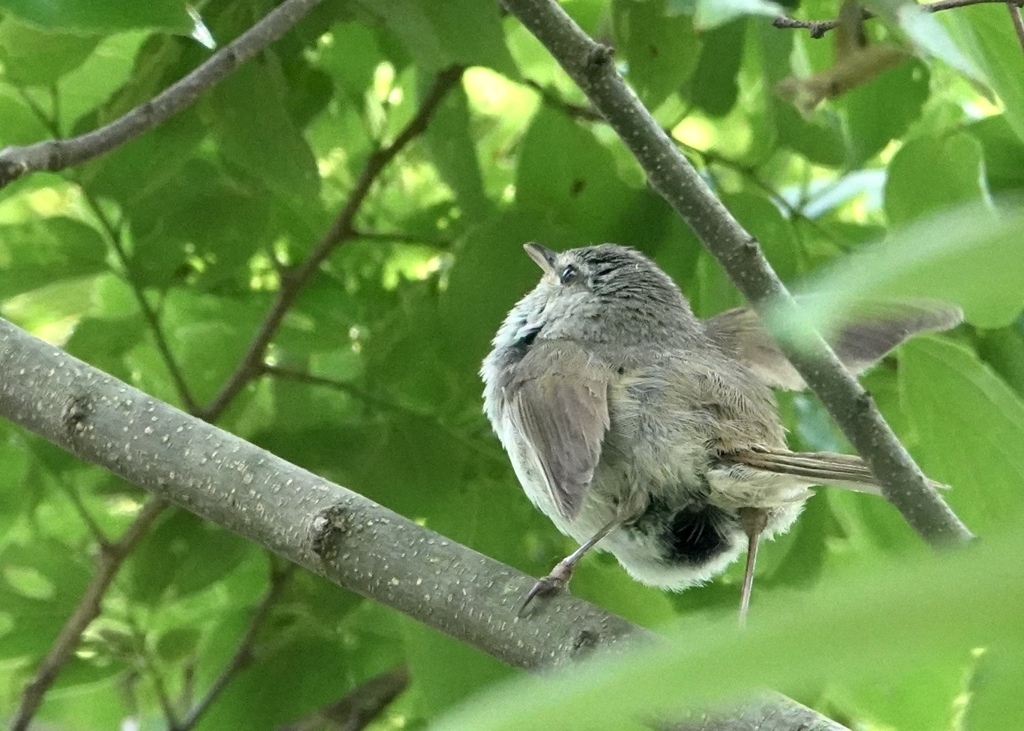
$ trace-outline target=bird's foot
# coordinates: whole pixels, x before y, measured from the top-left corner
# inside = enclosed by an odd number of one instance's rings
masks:
[[[538,596],[548,596],[563,590],[568,583],[572,575],[574,564],[564,560],[557,564],[547,576],[538,580],[524,597],[518,611],[518,615],[522,616],[532,600]]]

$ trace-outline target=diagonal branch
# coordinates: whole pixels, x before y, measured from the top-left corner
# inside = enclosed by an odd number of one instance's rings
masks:
[[[59,171],[104,154],[156,126],[194,102],[201,93],[224,78],[284,34],[322,0],[286,0],[231,43],[220,50],[192,72],[156,96],[105,126],[77,137],[64,140],[49,140],[22,147],[7,147],[0,151],[0,189],[25,174],[40,171]]]
[[[289,380],[310,385],[324,387],[344,393],[382,411],[386,411],[403,416],[430,420],[437,428],[454,441],[462,445],[474,453],[496,464],[505,465],[506,461],[504,454],[474,440],[451,426],[443,419],[434,414],[416,410],[394,401],[379,397],[349,383],[275,365],[263,364],[262,374],[283,380]]]
[[[113,223],[100,204],[84,187],[79,186],[83,198],[107,235],[111,247],[122,268],[124,277],[134,295],[139,307],[151,329],[155,344],[171,376],[181,402],[191,414],[195,411],[196,405],[181,369],[173,355],[164,333],[157,314],[146,298],[143,290],[132,277],[130,263],[120,228]],[[18,95],[32,110],[38,119],[55,137],[60,137],[55,114],[47,114],[35,100],[23,87],[17,87]],[[57,95],[54,90],[54,99],[56,104]]]
[[[318,731],[326,727],[338,731],[360,731],[376,720],[389,704],[405,691],[410,681],[408,667],[402,666],[395,669],[381,673],[362,683],[339,700],[319,710],[311,717],[284,727],[279,731]]]
[[[803,21],[785,16],[777,16],[773,22],[774,27],[782,29],[807,29],[812,38],[822,38],[828,32],[834,29],[840,23],[838,19],[814,21]],[[1020,8],[1022,0],[940,0],[937,2],[921,4],[917,6],[924,12],[933,13],[972,5],[994,3],[1006,4],[1013,8]],[[875,18],[874,14],[864,9],[862,16],[865,20]]]
[[[184,373],[173,354],[157,313],[147,298],[143,289],[132,275],[130,258],[125,248],[121,229],[113,223],[103,210],[99,202],[84,188],[80,187],[83,197],[107,234],[111,246],[122,269],[124,278],[132,292],[146,321],[149,325],[157,350],[161,356],[175,386],[182,404],[189,413],[195,413],[197,406],[185,379]]]
[[[355,493],[324,480],[214,426],[183,413],[82,362],[0,319],[0,414],[90,462],[110,470],[133,483],[248,538],[331,581],[380,602],[514,666],[535,671],[564,666],[593,655],[594,650],[624,647],[650,635],[636,626],[568,593],[552,597],[543,611],[526,622],[516,619],[519,601],[534,579],[446,538]],[[808,731],[838,731],[843,728],[782,695],[748,701],[736,716],[700,721],[702,731],[779,731],[802,728]]]
[[[242,670],[248,666],[252,659],[252,653],[256,638],[270,614],[271,610],[283,591],[294,570],[294,565],[289,565],[283,569],[272,571],[269,588],[257,607],[245,633],[236,650],[226,665],[217,676],[204,696],[188,712],[184,718],[170,726],[170,731],[188,731],[196,726],[199,721],[220,694]]]
[[[542,43],[590,99],[643,167],[650,183],[694,231],[762,318],[775,313],[796,326],[801,322],[799,308],[762,253],[757,241],[733,218],[616,71],[612,49],[594,42],[554,0],[501,0]],[[967,543],[973,536],[932,487],[887,424],[869,395],[843,366],[819,334],[805,327],[796,348],[788,338],[779,342],[780,348],[818,397],[882,484],[883,493],[921,537],[934,546]]]
[[[238,365],[221,390],[198,415],[209,421],[215,420],[246,385],[261,374],[267,347],[299,293],[321,264],[337,246],[359,236],[354,226],[355,218],[375,182],[386,167],[410,142],[425,131],[435,111],[448,92],[460,81],[463,69],[457,66],[441,71],[426,94],[417,113],[400,132],[391,144],[371,154],[343,208],[334,223],[307,258],[297,267],[282,277],[281,285],[270,309]]]
[[[1005,0],[1017,38],[1024,51],[1024,19],[1022,17],[1020,0]]]
[[[140,510],[117,543],[102,545],[97,569],[74,613],[67,620],[50,650],[43,660],[35,675],[23,692],[20,704],[10,723],[10,731],[26,731],[45,694],[55,680],[61,668],[70,660],[78,646],[82,634],[91,622],[99,615],[103,596],[124,560],[146,533],[153,522],[167,504],[157,498],[151,498]]]

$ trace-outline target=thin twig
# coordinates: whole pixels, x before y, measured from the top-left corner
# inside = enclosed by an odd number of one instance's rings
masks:
[[[158,702],[164,715],[168,728],[174,728],[177,723],[177,713],[166,687],[163,677],[152,656],[147,646],[145,633],[133,616],[129,615],[128,623],[135,646],[135,652],[137,659],[141,662],[142,669],[149,678]]]
[[[339,391],[358,399],[369,405],[398,414],[432,421],[436,427],[457,442],[478,455],[500,464],[504,464],[506,459],[503,453],[480,444],[453,428],[435,414],[418,411],[394,401],[383,399],[349,383],[275,365],[264,364],[262,368],[264,374],[278,378],[324,387]]]
[[[231,43],[220,50],[192,72],[150,100],[136,107],[110,124],[83,135],[65,140],[54,139],[20,147],[8,147],[0,151],[0,189],[27,173],[45,170],[55,172],[104,154],[159,124],[195,101],[201,93],[224,78],[284,34],[322,0],[286,0]]]
[[[111,246],[122,269],[124,278],[132,292],[150,328],[156,346],[170,374],[184,409],[190,413],[195,413],[198,407],[185,380],[184,374],[173,355],[162,328],[158,314],[149,302],[143,289],[132,275],[131,262],[122,240],[122,229],[111,221],[102,208],[99,202],[84,188],[80,188],[83,197],[107,234]]]
[[[587,121],[598,122],[605,122],[604,117],[592,106],[573,103],[562,99],[545,86],[532,79],[526,79],[523,83],[538,93],[543,101],[566,112],[569,116]]]
[[[316,271],[319,266],[338,245],[355,237],[354,220],[374,183],[385,168],[406,145],[425,131],[434,112],[448,92],[461,79],[463,68],[452,67],[439,74],[424,98],[419,110],[390,145],[377,150],[369,157],[346,203],[334,223],[307,258],[283,278],[274,301],[243,357],[222,389],[200,413],[201,419],[215,420],[244,387],[261,373],[266,349],[287,312],[294,303],[300,291]]]
[[[776,28],[785,29],[807,29],[812,38],[822,38],[829,31],[834,29],[839,23],[838,19],[815,21],[802,21],[786,16],[779,16],[774,19],[773,24]],[[1013,7],[1020,7],[1024,0],[941,0],[938,2],[921,4],[917,6],[924,12],[933,13],[972,5],[994,3],[1005,3]],[[864,9],[863,16],[865,20],[874,18],[878,16]]]
[[[352,239],[363,239],[367,240],[428,245],[437,248],[449,248],[452,242],[446,239],[434,238],[414,233],[401,232],[373,231],[367,231],[359,229],[352,229]]]
[[[757,312],[764,318],[777,316],[797,325],[802,322],[798,306],[765,258],[756,239],[734,219],[617,72],[610,49],[594,42],[554,0],[502,0],[503,4],[541,41],[607,120],[644,169],[651,184],[695,232]],[[789,340],[779,342],[780,348],[818,397],[879,480],[884,494],[922,538],[934,546],[963,544],[974,537],[933,488],[892,431],[871,398],[841,363],[818,333],[802,327],[799,347]]]
[[[196,725],[220,694],[249,663],[252,658],[252,651],[258,634],[270,614],[271,610],[295,569],[294,564],[288,564],[283,568],[272,572],[268,590],[257,607],[247,629],[234,654],[215,679],[201,700],[193,706],[182,720],[170,725],[171,731],[188,731]]]
[[[716,164],[732,170],[749,181],[768,195],[776,205],[786,213],[792,221],[801,220],[813,227],[828,240],[840,246],[835,236],[829,232],[816,221],[804,213],[801,205],[793,205],[778,191],[758,174],[756,166],[743,163],[713,150],[707,150],[690,145],[677,139],[672,135],[671,128],[663,128],[667,136],[689,153],[697,155],[703,160],[704,168],[717,189],[721,187],[709,165]],[[604,117],[596,110],[589,106],[574,104],[563,100],[546,88],[531,79],[523,82],[537,91],[545,103],[564,112],[574,118],[589,122],[606,123]]]
[[[68,618],[32,680],[23,692],[20,704],[11,721],[10,731],[26,731],[40,705],[45,694],[55,680],[61,668],[70,660],[78,646],[82,634],[95,617],[99,615],[103,596],[124,560],[146,533],[149,527],[165,507],[165,502],[152,497],[140,510],[132,522],[118,541],[103,548],[98,559],[98,567],[73,614]]]
[[[410,680],[409,671],[404,665],[395,669],[381,673],[362,683],[339,700],[319,710],[308,718],[284,727],[278,731],[311,731],[324,728],[326,722],[333,731],[361,731],[379,717],[391,702],[395,700],[408,686]]]
[[[101,550],[105,550],[109,548],[110,544],[110,540],[93,517],[86,506],[75,488],[63,482],[62,479],[61,484],[62,488]]]
[[[1024,51],[1024,19],[1021,14],[1021,6],[1019,0],[1006,0],[1006,5],[1009,11],[1014,28],[1019,42]]]
[[[143,314],[150,326],[157,348],[165,362],[183,405],[190,413],[194,413],[196,405],[188,388],[182,372],[171,352],[156,313],[150,305],[142,289],[132,277],[129,259],[122,241],[121,229],[113,224],[97,200],[84,188],[79,186],[84,199],[106,233],[110,244],[122,268],[124,276]],[[57,138],[60,134],[55,115],[48,115],[26,90],[18,86],[17,91],[42,124]]]

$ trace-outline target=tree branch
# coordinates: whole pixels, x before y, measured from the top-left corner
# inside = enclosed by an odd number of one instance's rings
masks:
[[[196,725],[220,694],[243,669],[248,665],[252,658],[252,651],[258,634],[269,615],[272,608],[286,585],[294,570],[294,565],[288,565],[285,569],[272,571],[269,588],[257,607],[245,633],[234,654],[215,679],[201,700],[190,709],[184,718],[170,726],[170,731],[188,731]]]
[[[157,316],[131,279],[126,254],[119,245],[118,232],[99,206],[92,201],[94,211],[111,238],[115,251],[125,270],[125,274],[153,331],[158,349],[164,357],[183,403],[190,412],[212,421],[219,417],[249,380],[262,372],[261,360],[267,344],[303,285],[336,244],[356,235],[352,225],[356,214],[381,170],[413,139],[424,131],[433,112],[446,93],[461,77],[461,69],[452,68],[441,73],[427,94],[420,111],[399,134],[392,144],[372,155],[339,219],[322,242],[291,278],[286,279],[272,310],[249,350],[250,355],[258,350],[258,360],[253,366],[244,360],[212,403],[201,410],[194,402],[160,328]],[[98,569],[75,611],[69,619],[32,680],[26,688],[12,730],[26,728],[61,669],[71,658],[83,632],[100,611],[103,596],[132,547],[142,538],[156,515],[143,510],[125,535],[132,539],[103,547]],[[289,0],[272,13],[278,20],[269,30],[264,24],[270,15],[239,38],[236,44],[263,28],[258,37],[265,40],[264,46],[278,36],[299,19],[296,0]],[[213,59],[166,93],[182,85],[211,64]],[[0,152],[0,178],[2,174],[4,156],[14,148]],[[280,26],[282,16],[293,19],[285,26]],[[291,3],[290,14],[281,15],[281,11]],[[314,4],[306,1],[306,10]],[[76,410],[77,406],[69,404],[69,409]],[[272,30],[277,36],[268,37]]]
[[[192,72],[150,100],[138,106],[108,125],[74,138],[49,140],[22,147],[8,147],[0,151],[0,189],[27,173],[39,171],[59,171],[103,154],[151,129],[194,102],[201,93],[224,78],[284,34],[322,0],[286,0],[231,43],[220,50]]]
[[[157,313],[146,298],[145,292],[132,275],[131,262],[124,244],[120,228],[113,223],[103,210],[99,203],[84,187],[79,186],[84,199],[107,234],[110,244],[123,271],[124,278],[132,292],[150,328],[157,350],[163,359],[183,405],[189,413],[195,413],[197,406],[185,379],[184,374],[173,354],[164,333]]]
[[[1020,0],[1005,0],[1006,5],[1011,16],[1012,23],[1019,42],[1024,51],[1024,18],[1022,18]]]
[[[534,579],[429,530],[353,492],[333,484],[209,424],[157,400],[0,320],[0,414],[79,456],[232,531],[237,532],[329,580],[389,606],[519,668],[539,670],[562,666],[589,656],[596,648],[623,647],[649,633],[568,593],[552,597],[541,611],[522,622],[517,616],[519,601]],[[777,695],[767,702],[761,698],[744,706],[739,716],[701,724],[706,731],[780,731],[796,728],[835,731],[843,727],[790,700]]]
[[[339,700],[319,710],[311,717],[285,727],[280,731],[321,731],[328,724],[327,728],[337,731],[361,731],[377,718],[408,686],[410,678],[408,669],[404,666],[376,675],[358,686]]]
[[[822,38],[829,31],[834,29],[839,23],[838,19],[815,21],[802,21],[786,16],[777,16],[773,22],[774,27],[782,29],[807,29],[812,38]],[[917,6],[923,11],[931,13],[979,4],[996,3],[1006,4],[1018,9],[1024,0],[941,0],[938,2],[921,4]],[[872,12],[863,10],[863,20],[871,19],[876,17]]]
[[[452,67],[439,74],[425,96],[417,113],[401,131],[391,144],[371,154],[346,203],[334,223],[307,258],[296,268],[283,277],[274,302],[238,365],[221,390],[200,413],[201,418],[212,421],[216,419],[247,383],[260,375],[266,349],[288,310],[292,306],[300,291],[331,252],[339,245],[358,236],[354,223],[355,218],[378,176],[406,145],[425,131],[433,114],[450,89],[460,81],[463,69],[459,67]]]
[[[34,677],[23,692],[20,704],[11,721],[10,731],[25,731],[39,707],[45,694],[55,680],[60,670],[71,658],[78,646],[82,634],[91,622],[99,615],[103,596],[124,560],[145,534],[152,523],[165,507],[165,503],[157,498],[151,498],[140,510],[117,543],[102,545],[97,569],[74,613],[67,620],[50,650],[43,660]],[[78,411],[71,407],[65,417],[70,422],[76,420]],[[10,383],[18,378],[6,380]]]
[[[300,383],[332,389],[346,394],[382,411],[386,411],[404,416],[430,420],[440,430],[452,439],[476,454],[492,462],[503,465],[507,464],[506,457],[500,450],[492,449],[486,444],[479,443],[451,426],[443,419],[434,414],[416,410],[397,402],[378,397],[352,384],[275,365],[263,364],[262,369],[263,374],[283,380],[289,380]]]
[[[798,307],[761,252],[758,242],[733,218],[623,80],[612,61],[613,49],[595,43],[554,0],[502,0],[503,4],[540,40],[615,130],[648,175],[649,182],[695,232],[762,318],[777,314],[796,326],[802,321]],[[973,536],[928,482],[878,411],[870,396],[844,367],[818,333],[801,333],[799,348],[786,338],[779,342],[780,348],[818,397],[882,484],[883,493],[921,537],[934,546],[965,543]]]

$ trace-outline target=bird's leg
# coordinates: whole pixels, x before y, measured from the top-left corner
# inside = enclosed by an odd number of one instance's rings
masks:
[[[748,548],[743,582],[741,592],[741,600],[739,612],[739,623],[741,627],[745,625],[750,603],[757,555],[760,536],[767,524],[767,511],[759,508],[740,508],[739,513],[739,519],[741,527],[748,538]]]
[[[590,539],[571,554],[557,564],[546,577],[539,579],[525,596],[519,608],[520,616],[530,603],[536,596],[549,594],[558,591],[565,587],[571,577],[576,564],[582,556],[613,530],[622,524],[622,518],[616,517],[602,528]]]

